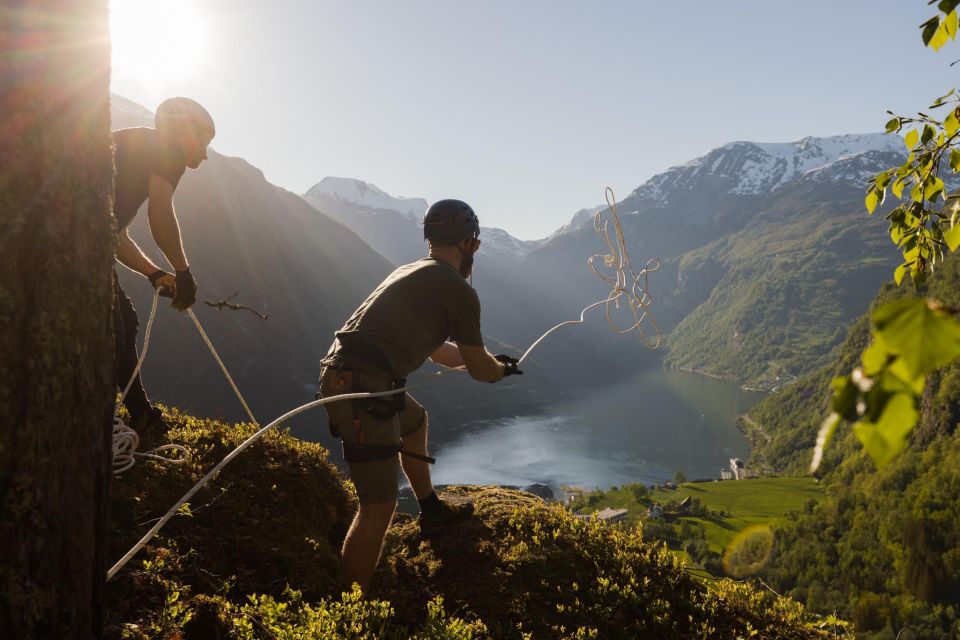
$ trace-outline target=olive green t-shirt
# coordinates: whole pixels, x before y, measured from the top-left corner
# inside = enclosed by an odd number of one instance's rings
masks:
[[[457,269],[448,263],[428,257],[398,268],[385,279],[348,319],[341,331],[359,333],[386,357],[395,375],[403,377],[419,368],[448,338],[460,344],[483,346],[480,325],[480,301],[475,291]],[[339,341],[335,339],[329,355],[336,353],[340,347]]]

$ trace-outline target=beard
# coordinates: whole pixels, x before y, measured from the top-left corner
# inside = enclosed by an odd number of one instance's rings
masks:
[[[472,277],[472,269],[474,262],[474,258],[473,254],[465,254],[461,262],[459,269],[459,271],[465,279]]]

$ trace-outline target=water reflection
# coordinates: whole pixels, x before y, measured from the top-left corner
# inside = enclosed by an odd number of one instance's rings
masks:
[[[633,482],[651,483],[672,478],[675,472],[682,471],[688,479],[718,477],[720,469],[727,466],[731,457],[747,458],[749,450],[745,439],[736,427],[736,417],[745,412],[763,395],[744,392],[732,383],[658,368],[640,372],[634,378],[567,405],[554,408],[546,415],[522,416],[469,423],[455,433],[431,433],[438,460],[432,473],[437,484],[456,483],[525,485],[538,482],[557,487],[564,484],[589,488],[603,488]]]

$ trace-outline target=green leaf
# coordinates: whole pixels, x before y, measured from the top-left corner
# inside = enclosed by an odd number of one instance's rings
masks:
[[[919,133],[915,128],[906,134],[904,140],[907,148],[912,150],[917,144],[919,140]]]
[[[880,338],[876,337],[871,345],[865,349],[861,357],[864,374],[870,377],[874,376],[881,372],[887,365],[891,354],[886,346]]]
[[[949,11],[943,22],[945,30],[950,39],[955,40],[958,28],[958,15],[956,11]]]
[[[925,385],[926,375],[915,376],[911,374],[903,358],[898,358],[890,364],[886,373],[883,377],[882,384],[885,389],[894,392],[898,391],[911,393],[915,396],[919,396],[923,390]]]
[[[901,283],[904,277],[908,272],[909,264],[904,263],[906,264],[902,264],[895,269],[894,276],[895,283],[899,286]]]
[[[878,194],[876,188],[871,188],[868,192],[865,199],[865,204],[866,208],[871,215],[876,208],[878,203]]]
[[[924,375],[947,364],[960,356],[960,323],[947,314],[934,310],[925,299],[908,299],[885,303],[873,313],[873,325],[876,332],[892,352],[901,356],[908,368],[910,377]]]
[[[939,23],[939,25],[928,43],[928,45],[936,51],[946,44],[949,38],[946,21]]]
[[[949,160],[950,166],[954,173],[960,172],[960,150],[956,149],[951,149]]]
[[[886,133],[894,133],[899,130],[900,126],[900,119],[896,117],[889,120],[885,125]]]
[[[945,119],[943,125],[948,136],[952,136],[960,127],[960,122],[956,115],[956,109],[952,109]]]
[[[960,248],[960,224],[954,224],[943,233],[944,240],[947,244],[951,251],[956,251],[959,246]]]
[[[938,9],[945,14],[949,14],[955,10],[960,3],[960,0],[941,0],[938,4]],[[928,4],[932,4],[932,2],[928,2]]]
[[[891,190],[894,195],[898,198],[902,198],[902,194],[904,186],[904,181],[898,178],[891,186]],[[958,152],[958,156],[960,156],[960,152]]]
[[[878,467],[883,467],[907,447],[907,438],[917,422],[919,415],[915,407],[914,398],[908,394],[902,393],[893,395],[886,403],[879,419],[875,424],[864,420],[853,425],[853,430]]]
[[[831,383],[834,392],[831,401],[831,405],[834,412],[838,414],[843,418],[850,421],[856,420],[858,416],[856,410],[856,406],[859,395],[859,390],[853,382],[851,377],[835,377]]]
[[[930,46],[929,45],[940,25],[940,20],[939,16],[935,16],[921,25],[922,31],[922,40],[925,45]]]
[[[936,131],[934,127],[928,124],[925,124],[921,136],[921,143],[925,145],[933,139],[936,134]]]

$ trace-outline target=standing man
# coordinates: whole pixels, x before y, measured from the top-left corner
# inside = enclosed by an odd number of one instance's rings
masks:
[[[207,157],[207,147],[216,133],[211,115],[198,103],[188,98],[176,97],[162,102],[155,113],[155,129],[145,127],[122,129],[114,132],[116,170],[114,212],[118,234],[116,257],[120,263],[146,277],[163,296],[173,298],[171,306],[184,311],[195,302],[197,287],[182,245],[179,227],[173,204],[173,194],[186,168],[196,169]],[[114,329],[115,333],[117,386],[122,389],[133,374],[138,358],[136,342],[138,318],[131,301],[122,288],[115,271]],[[128,228],[143,203],[149,199],[147,212],[150,229],[156,243],[175,271],[175,275],[160,268],[148,258],[130,236]],[[150,404],[138,374],[124,401],[131,417],[131,424],[156,428],[163,424],[161,411]]]
[[[520,374],[517,360],[505,355],[492,356],[484,347],[480,327],[480,302],[467,278],[471,275],[475,251],[479,249],[479,220],[470,206],[460,200],[442,200],[429,207],[424,220],[424,237],[429,243],[429,257],[398,268],[363,302],[342,327],[322,364],[319,395],[326,397],[350,392],[391,390],[405,386],[405,378],[430,358],[433,362],[451,368],[464,367],[475,380],[493,383],[508,375]],[[375,570],[397,502],[399,462],[420,505],[420,531],[429,536],[451,521],[471,514],[473,505],[454,506],[439,500],[432,485],[427,456],[427,413],[410,395],[404,393],[368,400],[335,402],[325,405],[333,433],[341,438],[345,457],[359,498],[359,508],[343,544],[341,564],[343,589],[348,591],[355,582],[365,591]]]

